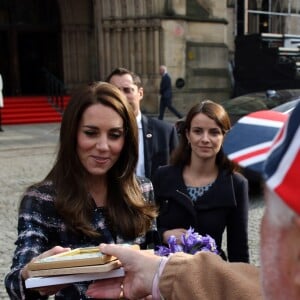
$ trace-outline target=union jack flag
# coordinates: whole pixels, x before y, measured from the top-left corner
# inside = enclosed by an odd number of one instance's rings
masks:
[[[263,164],[266,159],[274,138],[278,132],[283,126],[285,121],[288,119],[288,115],[277,111],[267,110],[263,110],[248,114],[248,115],[238,120],[238,121],[227,134],[223,145],[225,154],[227,154],[228,158],[234,161],[241,166],[245,168],[248,168],[261,174],[263,170]]]
[[[273,143],[267,160],[264,166],[264,174],[267,186],[271,189],[284,201],[293,209],[300,214],[300,102],[293,111],[289,119],[285,124],[276,137]]]

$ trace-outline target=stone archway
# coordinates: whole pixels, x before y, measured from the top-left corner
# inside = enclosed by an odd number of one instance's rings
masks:
[[[57,1],[49,0],[38,1],[30,0],[11,0],[0,2],[0,41],[1,45],[0,56],[0,69],[4,82],[4,96],[10,95],[39,94],[45,93],[46,87],[43,72],[44,68],[59,77],[61,76],[61,47],[59,38],[60,26],[60,16]]]

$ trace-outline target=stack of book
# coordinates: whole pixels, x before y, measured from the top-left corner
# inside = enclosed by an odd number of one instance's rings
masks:
[[[124,276],[124,271],[116,257],[111,256],[101,253],[98,247],[88,247],[86,248],[79,248],[58,254],[29,263],[28,268],[30,277],[25,281],[26,288],[35,288],[44,286],[65,284],[70,283],[103,279],[107,278],[120,277]]]

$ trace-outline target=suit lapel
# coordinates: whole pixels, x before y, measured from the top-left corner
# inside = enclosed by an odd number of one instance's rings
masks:
[[[151,172],[152,162],[151,162],[153,142],[153,128],[152,124],[151,119],[150,119],[144,115],[142,115],[142,119],[141,120],[142,124],[143,136],[144,147],[145,167],[145,171],[146,177],[150,178],[151,176]]]

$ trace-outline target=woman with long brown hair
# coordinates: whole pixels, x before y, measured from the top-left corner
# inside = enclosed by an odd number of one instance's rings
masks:
[[[147,178],[136,178],[135,171],[138,155],[138,131],[134,114],[122,93],[115,87],[108,83],[99,82],[81,87],[74,92],[63,116],[60,131],[59,147],[57,157],[53,167],[44,180],[29,187],[22,198],[19,211],[18,236],[11,270],[5,280],[8,293],[14,299],[41,299],[41,295],[47,295],[56,294],[55,299],[85,299],[86,283],[73,284],[66,287],[49,287],[33,291],[24,289],[24,282],[28,277],[27,265],[32,259],[41,258],[65,251],[70,248],[96,246],[103,242],[139,244],[143,248],[147,247],[146,235],[155,227],[156,208],[151,203],[153,199],[153,191],[152,184]]]
[[[236,170],[234,164],[225,156],[222,146],[226,134],[230,129],[230,119],[224,108],[216,102],[207,100],[196,104],[189,111],[181,128],[179,145],[174,151],[169,165],[159,168],[153,178],[153,183],[156,201],[159,206],[158,229],[164,243],[167,243],[169,237],[173,235],[179,239],[183,233],[191,227],[200,234],[204,235],[208,234],[215,239],[219,252],[224,259],[228,256],[229,261],[249,262],[248,243],[248,180]],[[222,239],[225,229],[227,233],[227,256],[222,249]]]

